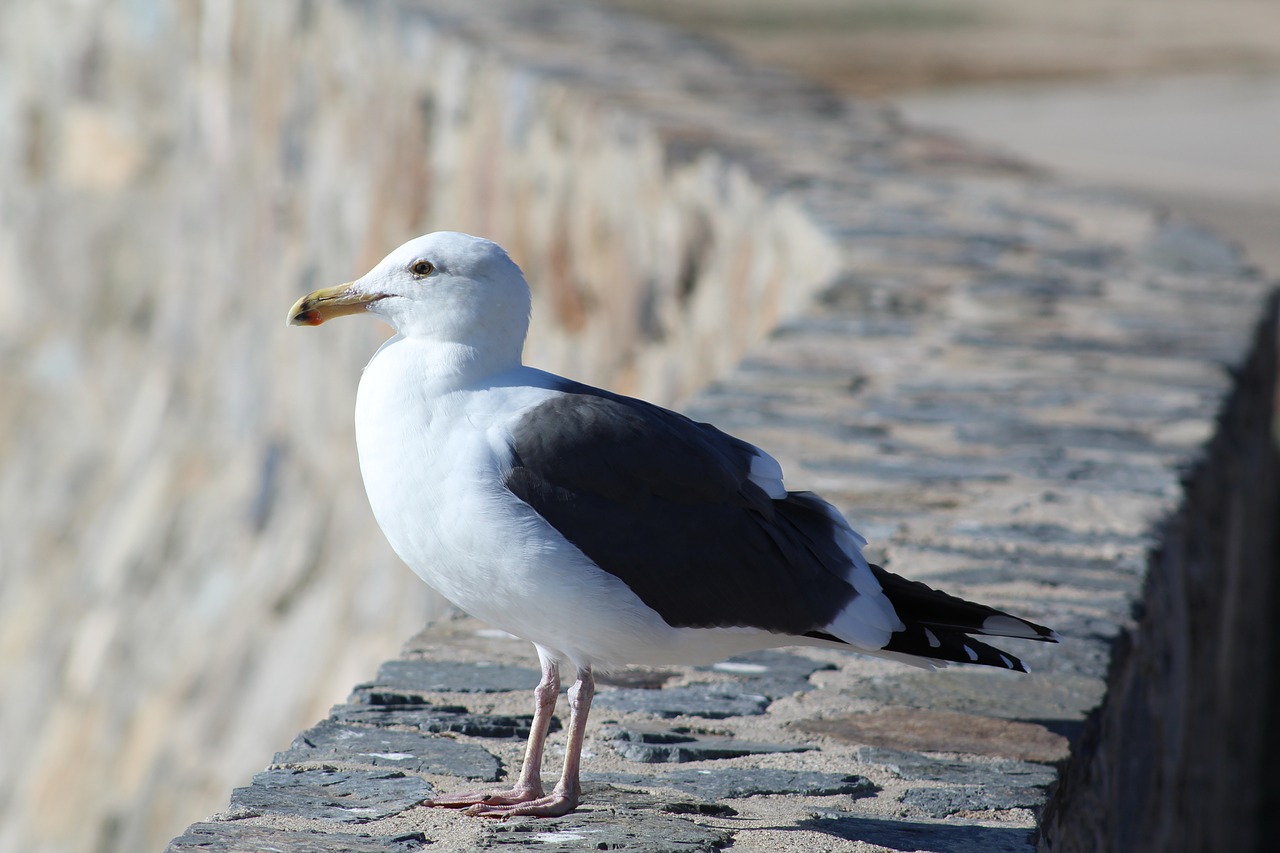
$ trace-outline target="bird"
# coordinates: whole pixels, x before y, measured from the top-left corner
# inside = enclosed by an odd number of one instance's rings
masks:
[[[357,280],[304,295],[289,309],[288,324],[314,326],[343,315],[373,314],[396,332],[375,353],[359,378],[354,418],[359,465],[373,515],[393,550],[418,576],[464,612],[535,645],[541,671],[522,768],[511,790],[447,794],[424,802],[488,817],[565,815],[579,806],[581,753],[597,674],[628,665],[704,664],[749,651],[792,645],[835,647],[934,668],[956,661],[1026,672],[1023,661],[970,635],[1059,641],[1049,628],[901,577],[865,560],[865,541],[834,506],[812,492],[787,490],[779,462],[755,445],[666,408],[523,365],[522,354],[531,315],[531,292],[521,269],[496,242],[459,232],[440,231],[409,240]],[[572,667],[575,679],[567,694],[570,715],[561,778],[549,793],[543,786],[541,769],[548,728],[559,696],[562,668]]]

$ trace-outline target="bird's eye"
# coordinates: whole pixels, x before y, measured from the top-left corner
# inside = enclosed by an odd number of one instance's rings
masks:
[[[421,259],[412,263],[408,269],[414,275],[420,277],[424,277],[429,275],[434,272],[435,268],[430,262]]]

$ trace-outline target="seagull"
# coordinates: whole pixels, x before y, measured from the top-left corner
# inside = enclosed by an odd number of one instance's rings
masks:
[[[288,323],[313,326],[343,315],[370,313],[386,321],[397,333],[377,350],[361,376],[354,415],[360,468],[374,517],[394,550],[414,572],[463,611],[534,644],[542,669],[522,768],[512,790],[454,794],[425,802],[488,817],[564,815],[579,805],[581,752],[594,688],[593,674],[632,664],[710,663],[747,651],[790,645],[835,647],[934,668],[953,661],[1026,671],[1021,659],[972,638],[973,634],[1057,642],[1054,631],[993,608],[954,597],[869,564],[861,552],[866,542],[831,504],[811,492],[786,490],[780,463],[756,446],[667,409],[522,365],[531,308],[531,293],[521,270],[498,244],[459,232],[436,232],[406,242],[358,280],[309,293],[291,306]],[[568,693],[570,716],[561,779],[546,794],[540,772],[548,727],[558,698],[561,665],[572,665],[576,678]]]

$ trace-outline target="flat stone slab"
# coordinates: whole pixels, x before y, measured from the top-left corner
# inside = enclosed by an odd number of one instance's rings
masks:
[[[958,785],[996,785],[1030,787],[1046,787],[1057,779],[1056,769],[1050,765],[1014,760],[973,761],[947,760],[912,752],[871,747],[862,747],[855,751],[860,762],[884,766],[901,778],[912,781],[937,782]]]
[[[434,788],[423,779],[392,770],[382,771],[335,770],[330,768],[308,769],[273,768],[256,775],[249,786],[236,788],[231,795],[231,809],[239,818],[275,814],[345,823],[363,823],[395,815],[415,806],[434,794]]]
[[[624,758],[643,763],[681,763],[742,757],[746,755],[799,752],[813,750],[813,746],[762,743],[712,735],[698,735],[672,730],[613,729],[606,735],[617,752]]]
[[[811,830],[839,839],[873,845],[895,851],[945,851],[949,853],[1025,853],[1035,849],[1033,831],[1021,828],[947,823],[921,820],[915,821],[832,814],[816,816],[799,824],[800,828]]]
[[[496,738],[527,738],[531,729],[532,715],[500,715],[472,714],[465,707],[432,705],[421,703],[398,703],[394,704],[349,704],[335,706],[331,711],[331,718],[334,722],[386,727],[395,726],[413,728],[426,733],[451,732],[475,737]],[[561,727],[560,719],[552,717],[550,731],[558,731]]]
[[[348,725],[327,720],[296,736],[289,750],[275,754],[273,764],[286,765],[335,761],[491,781],[498,781],[499,760],[481,747],[444,737],[368,727]]]
[[[700,825],[690,820],[663,813],[652,801],[628,802],[624,797],[605,797],[603,804],[597,799],[594,805],[605,807],[574,813],[560,818],[542,819],[518,818],[489,824],[492,828],[478,844],[479,849],[527,849],[545,853],[579,853],[597,850],[632,850],[647,853],[710,853],[727,847],[733,839],[730,831]]]
[[[762,695],[772,700],[814,689],[809,677],[815,672],[836,670],[836,666],[829,663],[818,662],[797,654],[773,650],[764,650],[734,657],[726,661],[699,668],[704,671],[733,674],[741,682],[743,691]]]
[[[600,691],[594,701],[598,707],[629,713],[644,713],[666,719],[682,716],[693,716],[712,719],[763,714],[773,700],[812,689],[809,678],[816,671],[834,669],[833,665],[813,661],[798,655],[769,650],[734,657],[726,662],[698,668],[702,671],[733,674],[736,678],[734,683],[695,684],[661,689],[621,688]]]
[[[642,713],[666,719],[684,716],[694,716],[706,719],[721,719],[737,716],[763,715],[771,702],[768,696],[751,692],[744,686],[736,685],[712,684],[708,685],[693,685],[652,690],[624,688],[597,692],[593,704],[599,708],[630,713]]]
[[[647,775],[623,773],[586,774],[585,781],[640,788],[668,788],[709,800],[731,799],[770,794],[793,794],[809,796],[851,795],[860,797],[874,795],[878,788],[869,780],[856,775],[775,769],[730,768],[715,770],[687,770]]]
[[[869,681],[857,687],[857,697],[887,706],[902,706],[926,710],[944,708],[952,711],[1006,719],[1029,720],[1073,720],[1081,718],[1101,701],[1101,688],[1097,679],[1067,672],[1040,674],[1032,663],[1032,677],[1010,677],[1009,673],[972,668],[933,672],[913,671]],[[1022,643],[1007,643],[1009,648],[1025,658],[1033,658],[1047,652],[1051,655],[1055,666],[1061,666],[1073,655],[1093,652],[1086,643],[1074,642],[1057,645]],[[1084,636],[1106,627],[1089,624],[1071,624],[1069,619],[1057,619],[1055,628]],[[1086,672],[1096,666],[1091,660],[1079,660],[1076,668]]]
[[[281,830],[233,821],[220,822],[213,821],[191,825],[184,834],[174,839],[166,849],[166,853],[243,853],[247,851],[288,851],[292,853],[412,853],[426,848],[431,844],[422,833],[412,833],[394,838],[384,838],[346,833],[325,833],[301,830]]]
[[[1008,810],[1019,808],[1037,810],[1045,803],[1046,795],[1042,789],[981,785],[965,785],[919,788],[909,789],[902,798],[903,804],[920,811],[933,818],[945,818],[956,813],[993,810]]]
[[[1031,761],[1052,762],[1066,758],[1070,749],[1066,738],[1038,724],[1010,721],[960,713],[899,708],[885,708],[877,711],[801,721],[794,724],[797,729],[852,743],[926,752],[946,752],[983,755]]]
[[[486,693],[531,690],[539,683],[540,673],[532,668],[503,664],[472,663],[420,660],[394,660],[384,663],[379,669],[375,681],[356,688],[375,691],[382,690],[410,690],[424,693],[437,692]]]

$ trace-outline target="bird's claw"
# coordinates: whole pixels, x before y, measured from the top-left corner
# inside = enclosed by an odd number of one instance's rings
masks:
[[[456,808],[464,809],[469,813],[476,807],[507,807],[538,800],[544,798],[543,790],[528,788],[514,788],[508,791],[497,792],[487,791],[476,791],[446,795],[422,801],[422,805],[429,807]]]
[[[522,802],[504,804],[488,801],[478,802],[467,808],[464,813],[471,816],[498,818],[505,818],[517,816],[558,817],[572,812],[578,806],[578,798],[557,792],[553,794]]]

